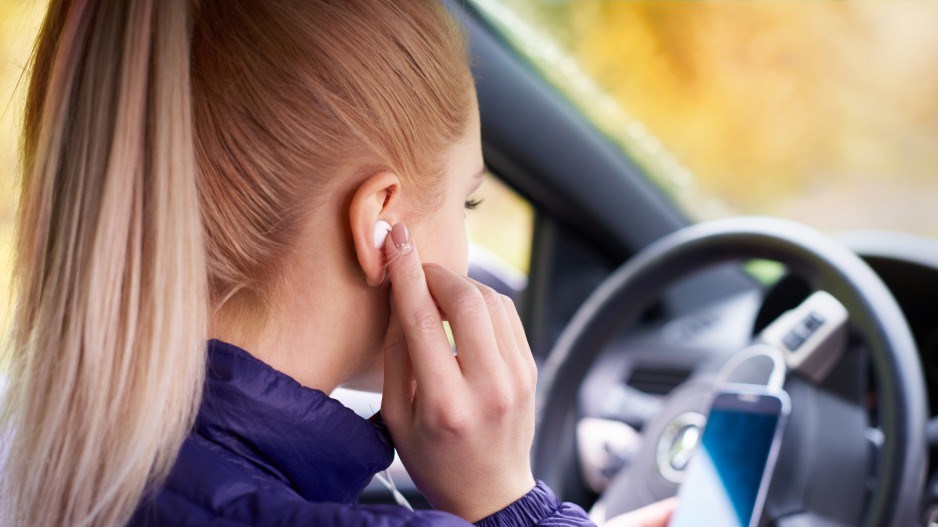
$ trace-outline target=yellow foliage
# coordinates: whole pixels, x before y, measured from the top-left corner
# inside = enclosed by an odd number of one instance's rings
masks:
[[[0,5],[0,57],[4,58],[0,64],[0,339],[5,339],[8,334],[10,311],[9,293],[11,286],[13,235],[13,225],[16,202],[17,147],[25,87],[24,69],[27,63],[33,42],[45,7],[45,3],[25,0],[4,0]]]
[[[938,17],[938,3],[909,1],[877,2],[737,2],[633,2],[601,0],[502,0],[510,15],[493,0],[475,0],[492,21],[566,95],[700,218],[733,212],[785,215],[828,229],[885,227],[932,235],[938,234],[938,216],[929,213],[931,200],[938,198]],[[692,173],[692,192],[679,188],[686,181],[668,175],[671,155]],[[619,108],[614,120],[596,108],[597,93],[611,98]],[[632,118],[650,132],[650,139],[621,131]],[[570,75],[565,59],[572,60],[587,83]],[[708,197],[718,197],[724,208],[709,207]],[[586,95],[582,89],[591,82],[596,90]],[[656,139],[666,146],[662,155]]]

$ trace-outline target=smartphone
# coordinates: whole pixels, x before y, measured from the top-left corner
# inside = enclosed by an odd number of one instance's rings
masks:
[[[770,481],[779,450],[785,423],[790,412],[790,401],[784,390],[769,391],[763,387],[746,385],[729,385],[714,396],[700,443],[688,464],[687,471],[678,493],[679,503],[668,527],[758,527]]]

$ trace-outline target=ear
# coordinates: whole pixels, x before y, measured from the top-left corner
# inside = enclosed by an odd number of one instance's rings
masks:
[[[400,180],[395,174],[388,172],[379,172],[369,177],[360,184],[355,191],[350,204],[350,225],[357,259],[365,275],[367,284],[372,287],[378,287],[385,282],[385,247],[375,248],[375,227],[378,220],[383,220],[393,226],[399,215],[399,197],[401,186]]]

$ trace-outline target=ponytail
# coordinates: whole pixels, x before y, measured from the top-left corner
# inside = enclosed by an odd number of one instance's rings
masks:
[[[434,203],[448,148],[464,134],[473,112],[471,74],[467,66],[465,43],[442,4],[426,0],[337,2],[241,0],[52,0],[32,58],[23,134],[23,172],[14,275],[16,299],[13,339],[0,370],[8,373],[0,431],[0,525],[18,527],[117,525],[126,523],[143,496],[167,475],[198,408],[204,374],[208,312],[224,323],[236,307],[263,321],[265,300],[276,284],[279,263],[292,249],[303,230],[301,221],[342,183],[368,170],[391,170],[425,203]]]
[[[189,73],[189,3],[185,0],[52,0],[34,52],[23,133],[23,171],[14,282],[17,301],[12,344],[4,356],[8,378],[3,403],[0,524],[7,526],[114,525],[126,523],[145,492],[167,474],[195,416],[204,376],[207,303],[206,260],[196,176]]]

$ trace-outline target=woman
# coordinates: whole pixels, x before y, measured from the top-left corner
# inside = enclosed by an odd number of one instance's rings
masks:
[[[3,476],[3,525],[335,525],[481,522],[488,525],[589,524],[581,508],[561,503],[531,476],[528,452],[533,438],[533,395],[536,372],[518,316],[509,301],[466,277],[465,209],[481,180],[482,164],[476,103],[463,40],[442,7],[429,1],[107,0],[53,0],[36,46],[24,125],[24,166],[16,274],[18,298],[6,408],[7,452]],[[392,461],[393,443],[418,486],[436,510],[412,512],[402,507],[353,505],[365,484]],[[383,389],[381,416],[363,421],[326,395],[339,385]],[[455,357],[441,328],[448,318],[459,353]],[[653,525],[664,523],[668,505],[651,512]]]

